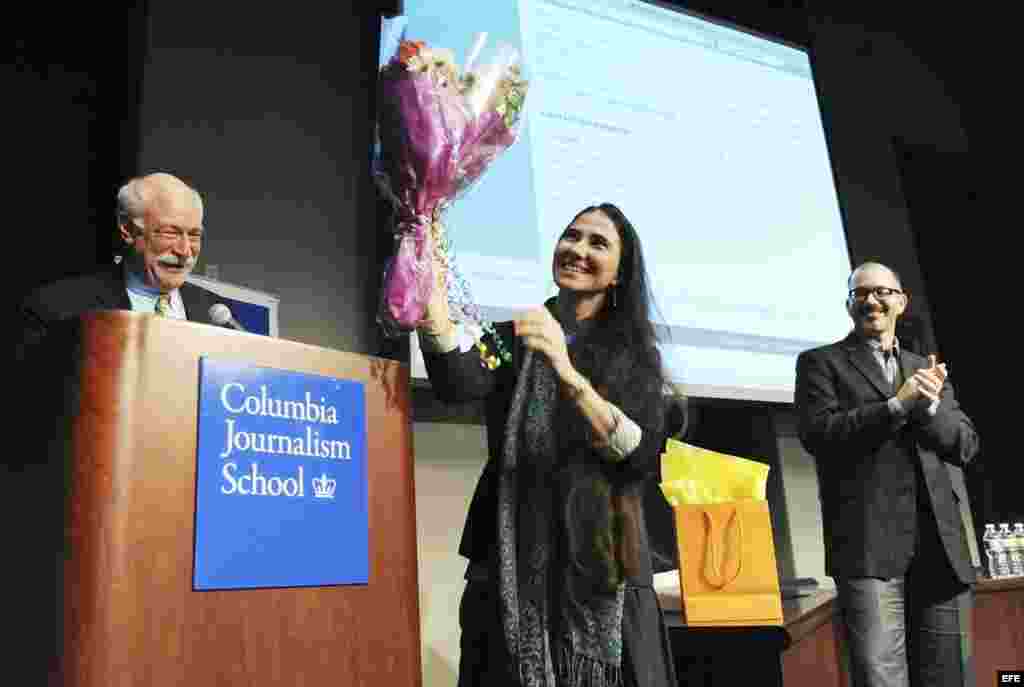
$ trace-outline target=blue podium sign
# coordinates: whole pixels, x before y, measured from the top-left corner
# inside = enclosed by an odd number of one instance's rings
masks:
[[[358,584],[368,582],[368,526],[365,386],[362,382],[201,358],[200,365],[194,572],[193,584],[196,590]]]

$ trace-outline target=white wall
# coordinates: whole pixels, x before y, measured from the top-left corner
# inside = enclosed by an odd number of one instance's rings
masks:
[[[813,457],[804,450],[796,434],[795,424],[791,416],[784,414],[775,418],[776,433],[781,466],[781,494],[777,502],[783,505],[787,514],[789,549],[793,559],[793,576],[797,578],[815,578],[824,586],[834,586],[834,582],[825,575],[821,509],[818,494],[818,480]]]
[[[463,523],[475,485],[487,456],[486,433],[484,426],[434,423],[414,423],[416,498],[422,651],[423,687],[455,685],[459,658],[459,638],[458,607],[464,585],[463,577],[467,561],[457,554]]]

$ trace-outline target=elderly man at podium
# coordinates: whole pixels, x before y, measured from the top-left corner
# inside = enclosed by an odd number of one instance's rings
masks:
[[[217,301],[213,293],[185,281],[198,259],[203,238],[203,200],[198,192],[176,177],[166,173],[155,173],[129,180],[120,190],[117,197],[117,219],[119,235],[124,242],[126,255],[120,263],[98,272],[63,280],[38,288],[22,302],[20,309],[22,336],[17,343],[16,360],[22,361],[32,345],[42,340],[56,323],[72,319],[92,309],[119,309],[155,313],[174,318],[210,322],[209,308]]]
[[[120,238],[124,241],[123,260],[100,271],[51,283],[31,292],[18,306],[19,331],[16,335],[16,415],[11,424],[35,442],[31,449],[10,453],[4,462],[8,473],[6,497],[16,512],[32,512],[32,526],[17,529],[23,540],[18,545],[21,581],[17,600],[29,605],[24,614],[39,620],[20,629],[24,650],[17,656],[40,683],[43,672],[54,670],[60,655],[65,525],[63,496],[75,486],[68,481],[73,472],[65,463],[66,420],[76,413],[77,317],[91,310],[129,310],[209,323],[211,306],[217,302],[217,295],[185,282],[196,263],[203,238],[203,202],[198,192],[176,177],[165,173],[156,173],[128,180],[117,195],[117,223]]]

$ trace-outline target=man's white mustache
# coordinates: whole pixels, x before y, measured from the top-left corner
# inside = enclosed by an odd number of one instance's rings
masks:
[[[193,258],[188,258],[183,261],[180,261],[176,258],[172,256],[159,258],[158,261],[161,265],[172,267],[179,267],[188,269],[192,269],[197,261]]]

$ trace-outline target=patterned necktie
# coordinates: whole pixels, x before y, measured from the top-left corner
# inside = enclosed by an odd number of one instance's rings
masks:
[[[159,316],[171,317],[171,307],[169,294],[165,293],[161,293],[158,297],[155,306],[155,311]]]
[[[894,350],[889,349],[882,352],[883,358],[885,362],[885,374],[888,382],[893,389],[897,391],[898,365]]]

